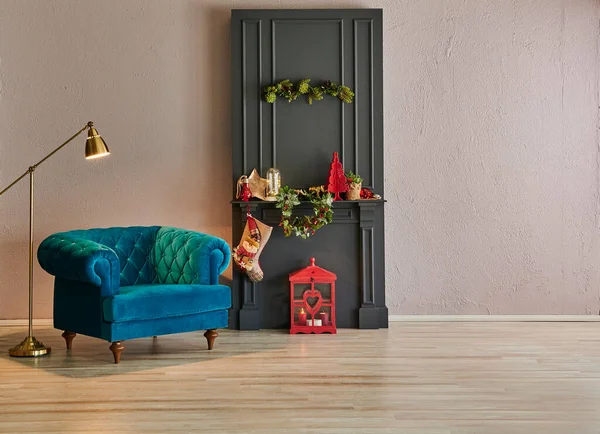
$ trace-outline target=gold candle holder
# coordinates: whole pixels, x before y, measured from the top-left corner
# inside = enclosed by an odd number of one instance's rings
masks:
[[[267,172],[266,178],[268,182],[267,187],[265,200],[270,201],[276,201],[276,198],[279,193],[281,185],[281,176],[280,171],[276,168],[270,168]]]

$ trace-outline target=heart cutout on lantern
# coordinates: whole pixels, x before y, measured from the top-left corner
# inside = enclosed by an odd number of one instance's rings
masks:
[[[303,294],[303,301],[307,311],[313,319],[315,315],[320,309],[322,305],[322,296],[319,290],[313,289],[308,289]]]

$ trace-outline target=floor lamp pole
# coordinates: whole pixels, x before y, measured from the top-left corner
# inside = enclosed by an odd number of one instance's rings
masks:
[[[44,355],[51,352],[51,348],[47,347],[33,336],[33,286],[34,248],[33,244],[34,236],[34,173],[37,165],[29,167],[28,171],[30,184],[29,189],[29,262],[29,308],[28,331],[28,335],[23,342],[9,350],[9,355],[19,357],[35,357]]]
[[[28,337],[33,337],[33,272],[33,259],[34,219],[34,168],[29,168],[30,192],[30,196],[29,203],[30,201],[29,232],[29,326]],[[49,347],[47,351],[51,351]]]

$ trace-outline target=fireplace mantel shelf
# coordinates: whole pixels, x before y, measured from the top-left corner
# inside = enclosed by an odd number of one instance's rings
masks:
[[[384,199],[377,200],[373,199],[366,200],[351,200],[333,201],[333,209],[336,205],[353,204],[382,204],[388,201]],[[233,200],[230,202],[232,205],[243,206],[241,205],[260,206],[271,206],[275,207],[277,201],[268,201],[254,200],[249,202],[238,200]],[[300,206],[305,205],[309,205],[312,203],[309,201],[301,201]]]

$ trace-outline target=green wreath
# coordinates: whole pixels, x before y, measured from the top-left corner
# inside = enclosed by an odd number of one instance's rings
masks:
[[[286,237],[293,235],[306,239],[315,233],[320,228],[332,222],[333,214],[332,208],[333,198],[330,193],[326,192],[323,187],[311,187],[308,192],[301,190],[295,190],[283,185],[280,189],[277,199],[276,207],[281,209],[282,215],[279,226],[283,227],[284,235]],[[295,206],[300,204],[301,200],[310,201],[313,206],[314,215],[300,217],[291,215]]]
[[[309,85],[311,79],[304,79],[295,84],[288,79],[272,85],[265,86],[264,93],[265,102],[274,103],[278,96],[285,98],[290,102],[297,99],[301,95],[306,95],[309,104],[312,105],[313,100],[322,100],[325,94],[335,97],[346,103],[351,103],[355,94],[349,87],[337,84],[330,81],[327,81],[320,85],[314,86]]]

